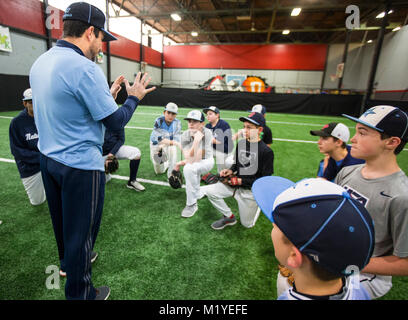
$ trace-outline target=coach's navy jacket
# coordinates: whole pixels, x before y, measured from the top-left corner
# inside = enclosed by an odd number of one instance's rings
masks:
[[[125,141],[125,131],[123,127],[121,130],[111,131],[113,130],[106,129],[104,139],[104,143],[102,148],[103,150],[103,155],[106,155],[110,153],[116,155],[116,154]]]
[[[20,114],[13,119],[10,124],[9,131],[10,149],[15,159],[20,176],[22,178],[30,177],[40,171],[40,163],[39,165],[40,153],[37,146],[38,140],[38,134],[34,119],[34,118],[29,115],[25,108]]]

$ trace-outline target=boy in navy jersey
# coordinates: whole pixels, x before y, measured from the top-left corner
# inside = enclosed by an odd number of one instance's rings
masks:
[[[34,119],[31,87],[23,92],[23,104],[25,108],[20,114],[11,121],[9,129],[10,148],[13,155],[25,189],[31,204],[34,205],[41,205],[46,199],[46,197],[40,170],[40,165],[39,158],[40,154],[37,147],[38,139],[38,134]]]

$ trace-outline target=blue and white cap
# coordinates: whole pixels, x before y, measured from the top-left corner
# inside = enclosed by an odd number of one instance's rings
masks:
[[[194,120],[202,122],[206,121],[205,120],[205,118],[202,112],[198,110],[193,110],[189,112],[184,120]]]
[[[387,105],[380,105],[371,108],[366,111],[358,118],[343,114],[343,116],[355,121],[380,132],[383,132],[391,136],[401,138],[401,140],[407,141],[408,137],[408,118],[407,114],[403,111],[396,107],[391,106]]]
[[[268,176],[256,180],[252,188],[253,195],[258,205],[267,218],[274,223],[301,252],[330,272],[339,275],[349,275],[357,266],[360,271],[366,266],[373,253],[375,237],[373,220],[362,204],[351,198],[345,189],[340,186],[326,180],[318,178],[305,179],[295,183],[285,178],[274,176]]]
[[[263,116],[266,112],[266,110],[265,106],[264,106],[260,104],[257,104],[253,106],[251,112],[257,112],[262,114]]]
[[[207,107],[203,109],[203,112],[206,113],[209,111],[212,111],[218,114],[220,114],[220,110],[215,106],[209,106],[211,107]]]

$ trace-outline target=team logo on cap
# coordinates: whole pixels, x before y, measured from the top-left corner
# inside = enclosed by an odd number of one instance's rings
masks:
[[[364,117],[365,117],[371,114],[376,114],[373,109],[374,109],[374,107],[369,109],[361,116]]]

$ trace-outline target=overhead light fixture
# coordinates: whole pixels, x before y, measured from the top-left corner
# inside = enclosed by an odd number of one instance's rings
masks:
[[[290,30],[283,30],[282,33],[284,35],[286,35],[290,33]]]
[[[291,13],[291,16],[298,16],[300,13],[302,9],[300,8],[294,8]]]
[[[393,29],[391,30],[394,32],[399,30],[402,28],[399,26]]]
[[[251,16],[237,16],[236,19],[239,20],[251,20]]]
[[[368,40],[367,43],[372,43],[374,41],[372,40]]]
[[[198,33],[194,31],[193,32],[192,30],[191,35],[194,37],[198,36]]]
[[[174,14],[171,14],[171,18],[175,21],[181,21],[181,17],[176,13],[172,13]]]
[[[377,18],[383,18],[385,16],[385,12],[382,12],[375,17]],[[393,13],[393,10],[389,10],[391,11],[388,11],[388,15],[389,14]]]

